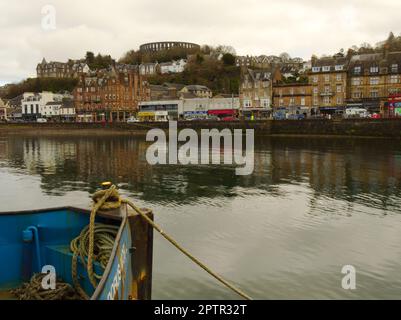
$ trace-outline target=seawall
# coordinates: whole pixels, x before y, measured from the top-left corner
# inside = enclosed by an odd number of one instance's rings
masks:
[[[255,135],[317,136],[341,136],[364,137],[401,138],[401,118],[399,119],[352,119],[330,120],[304,120],[298,121],[288,120],[278,121],[268,120],[227,122],[205,121],[196,122],[192,121],[183,121],[178,123],[178,128],[181,129],[189,128],[197,130],[214,128],[219,130],[226,129],[255,129]],[[153,128],[159,128],[167,131],[170,123],[162,122],[148,123],[132,123],[134,124],[120,123],[104,124],[96,123],[0,123],[0,133],[25,134],[58,135],[77,135],[81,136],[90,135],[145,135],[147,131]]]

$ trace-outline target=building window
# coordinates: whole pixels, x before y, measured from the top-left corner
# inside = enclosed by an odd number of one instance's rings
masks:
[[[280,107],[283,106],[284,102],[284,100],[282,99],[279,100],[279,105]]]
[[[322,71],[325,72],[329,72],[330,70],[330,66],[323,66]]]
[[[295,104],[295,98],[290,98],[290,106],[294,106]]]
[[[342,74],[337,74],[336,77],[337,82],[338,81],[342,81]]]
[[[319,102],[318,101],[318,97],[314,97],[313,102],[314,106],[318,106]]]
[[[343,65],[336,65],[335,68],[336,71],[342,71],[343,69]]]
[[[358,66],[354,68],[354,74],[360,74],[361,72],[361,68],[362,67]]]
[[[314,83],[318,83],[318,76],[313,76],[313,81]]]
[[[398,71],[398,64],[392,64],[391,69],[391,70],[393,73],[397,73]]]
[[[325,82],[329,82],[330,80],[330,75],[325,75]]]
[[[379,93],[378,90],[372,90],[370,93],[371,98],[378,98],[379,97]]]
[[[330,93],[330,86],[325,86],[325,93]]]
[[[305,97],[301,97],[301,106],[305,106],[306,105],[305,101]]]
[[[337,105],[341,105],[342,103],[342,98],[341,97],[337,97]]]
[[[270,100],[268,99],[262,99],[261,102],[263,108],[269,108],[270,106]]]
[[[341,93],[342,91],[342,86],[341,85],[337,85],[337,93]]]
[[[399,82],[399,76],[397,75],[392,75],[390,78],[390,83],[395,84]]]
[[[377,77],[373,77],[371,78],[370,79],[370,85],[378,85],[379,83],[379,78]]]
[[[353,94],[353,98],[360,99],[358,98],[362,98],[362,93],[360,92],[354,92]]]
[[[315,87],[313,88],[313,92],[315,95],[318,94],[318,89],[319,88]]]
[[[323,102],[325,105],[329,105],[331,102],[331,100],[329,96],[325,96]]]
[[[359,78],[352,78],[352,81],[351,82],[353,86],[357,86],[361,85],[361,79]]]
[[[320,67],[313,67],[312,70],[312,72],[320,72]]]

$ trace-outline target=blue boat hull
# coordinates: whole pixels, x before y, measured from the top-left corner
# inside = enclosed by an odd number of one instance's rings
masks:
[[[71,240],[78,236],[83,228],[89,224],[89,211],[75,208],[59,208],[34,211],[5,213],[0,213],[0,292],[7,292],[27,281],[36,273],[40,273],[43,265],[55,267],[57,277],[68,283],[72,284],[72,254],[69,248]],[[104,271],[97,262],[94,266],[95,273],[104,275],[95,290],[90,283],[86,268],[78,263],[78,270],[81,286],[92,300],[117,300],[150,299],[151,265],[147,267],[145,283],[138,283],[139,268],[143,259],[144,251],[139,248],[137,257],[132,249],[138,246],[138,239],[133,230],[138,221],[126,214],[119,216],[111,214],[98,214],[97,222],[116,225],[119,229],[110,259]],[[38,233],[37,241],[26,241],[28,230],[33,230]],[[146,250],[147,263],[151,262],[152,249],[148,242]],[[146,286],[146,294],[141,294],[137,289]],[[0,298],[11,298],[0,293]],[[147,233],[153,238],[153,233]]]

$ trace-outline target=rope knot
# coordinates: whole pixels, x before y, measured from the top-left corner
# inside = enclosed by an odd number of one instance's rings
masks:
[[[92,197],[93,202],[94,200],[94,205],[95,205],[102,200],[102,198],[108,194],[108,196],[101,206],[100,205],[100,210],[111,210],[120,208],[121,204],[121,198],[117,189],[113,188],[111,189],[96,191]]]

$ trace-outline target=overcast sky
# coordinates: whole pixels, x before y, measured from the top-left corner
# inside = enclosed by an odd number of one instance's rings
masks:
[[[137,49],[140,44],[147,42],[170,40],[194,42],[200,44],[221,44],[232,45],[240,55],[278,54],[284,52],[307,59],[313,54],[333,54],[340,49],[367,42],[374,44],[385,39],[391,30],[398,36],[401,32],[400,16],[401,8],[401,0],[208,0],[55,0],[51,1],[31,0],[0,0],[0,84],[18,81],[25,78],[35,76],[37,63],[44,57],[49,61],[65,61],[69,58],[75,59],[83,57],[87,50],[110,54],[117,59],[130,49]],[[55,29],[51,28],[53,20],[41,10],[47,5],[52,5],[55,9]]]

